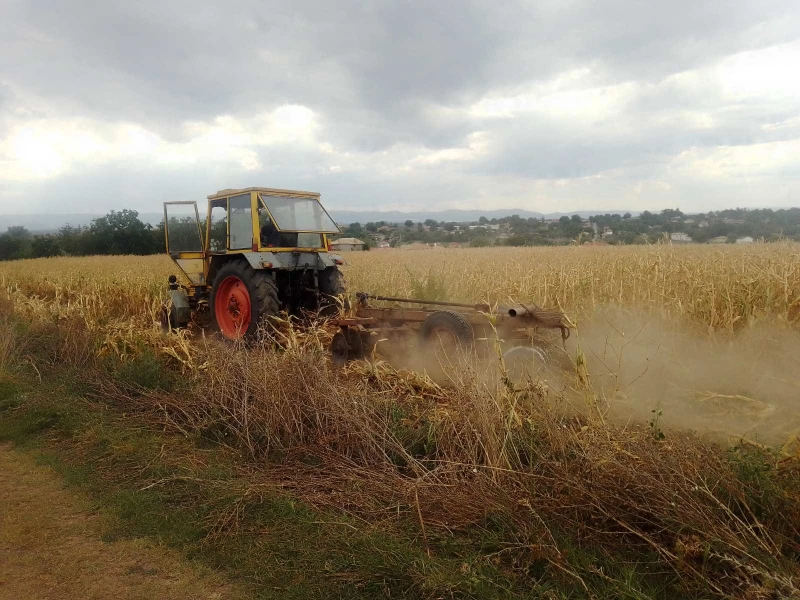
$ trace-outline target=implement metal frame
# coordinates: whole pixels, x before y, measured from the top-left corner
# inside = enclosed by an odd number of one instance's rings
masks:
[[[566,316],[559,311],[542,309],[534,305],[517,305],[492,309],[490,305],[483,303],[474,304],[373,295],[360,292],[356,294],[357,301],[355,316],[332,319],[331,324],[339,327],[343,338],[347,341],[348,356],[345,360],[361,358],[369,353],[379,339],[387,339],[392,341],[411,340],[417,335],[425,320],[442,308],[458,313],[472,326],[476,339],[488,339],[497,331],[507,347],[513,347],[532,340],[532,333],[540,328],[561,330],[562,340],[569,337],[571,324]],[[370,305],[370,300],[406,304],[416,304],[420,307],[375,307]],[[339,341],[333,348],[344,348],[343,342]]]

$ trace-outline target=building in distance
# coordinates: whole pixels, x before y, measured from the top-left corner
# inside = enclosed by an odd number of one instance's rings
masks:
[[[365,247],[365,243],[360,239],[349,237],[351,238],[341,238],[331,242],[331,248],[335,251],[363,251]]]
[[[688,243],[692,242],[692,238],[686,233],[682,232],[674,232],[670,234],[670,240],[674,243]]]

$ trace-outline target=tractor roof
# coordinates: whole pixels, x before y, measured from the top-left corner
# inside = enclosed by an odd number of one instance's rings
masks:
[[[206,197],[210,200],[253,191],[274,195],[305,196],[319,198],[320,194],[316,192],[303,191],[280,189],[261,187],[246,187],[248,188],[236,189],[224,189]]]

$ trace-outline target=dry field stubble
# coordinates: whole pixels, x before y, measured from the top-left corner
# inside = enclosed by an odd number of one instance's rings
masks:
[[[347,253],[345,270],[350,290],[408,296],[428,292],[456,301],[508,302],[525,299],[546,306],[558,306],[580,320],[591,317],[599,307],[613,305],[663,311],[674,318],[709,331],[734,331],[760,318],[796,328],[800,327],[800,245],[792,243],[731,246],[639,246],[596,248],[571,247],[408,250],[384,250],[361,253]],[[132,319],[138,324],[147,324],[163,296],[166,277],[177,270],[166,256],[145,257],[93,257],[26,260],[0,264],[0,280],[5,288],[18,288],[26,294],[63,303],[83,304],[91,315],[112,319]]]
[[[744,436],[771,444],[788,443],[788,450],[797,450],[796,434],[800,433],[800,375],[793,366],[800,347],[800,244],[726,246],[689,246],[524,248],[382,251],[348,254],[347,280],[353,290],[409,296],[432,296],[459,301],[484,301],[501,304],[522,301],[563,308],[578,325],[578,333],[566,345],[571,356],[583,355],[595,389],[616,419],[648,421],[657,410],[662,427],[688,427],[723,438]],[[546,383],[560,391],[571,386],[560,377],[551,377]]]
[[[578,372],[515,387],[469,366],[452,375],[454,386],[438,385],[423,374],[399,373],[387,364],[355,365],[339,372],[325,360],[324,337],[291,331],[281,353],[266,347],[232,353],[211,339],[161,335],[155,322],[166,278],[174,269],[166,257],[59,259],[0,264],[6,306],[24,320],[49,325],[42,337],[60,331],[43,360],[80,366],[92,374],[110,357],[133,372],[117,366],[97,387],[108,400],[158,415],[175,428],[241,447],[254,457],[281,456],[287,467],[273,469],[273,477],[313,504],[340,508],[369,521],[419,520],[421,527],[453,529],[480,522],[489,514],[503,515],[508,537],[495,558],[525,578],[526,564],[539,561],[591,593],[611,572],[588,569],[575,558],[574,545],[597,548],[595,559],[613,570],[621,553],[647,553],[655,570],[669,569],[684,589],[702,589],[715,596],[768,597],[768,590],[797,594],[795,557],[800,550],[800,496],[795,446],[788,442],[779,454],[754,459],[745,445],[731,459],[722,449],[675,430],[661,440],[666,425],[744,433],[776,414],[783,428],[763,434],[778,444],[796,421],[798,380],[791,366],[800,346],[800,247],[791,243],[742,247],[658,247],[386,251],[347,255],[346,273],[351,291],[495,302],[523,300],[562,308],[580,324],[567,349]],[[44,340],[8,335],[0,359],[10,369],[13,356],[25,356],[36,370],[49,367],[32,348]],[[143,378],[154,355],[185,378],[179,389]],[[566,416],[560,401],[582,399],[581,415]],[[611,426],[609,422],[637,416],[642,425]],[[772,463],[767,473],[758,470],[762,459]],[[309,455],[325,469],[307,465]]]
[[[599,307],[614,305],[667,311],[671,316],[710,330],[734,331],[754,319],[764,317],[797,327],[800,323],[800,244],[787,243],[731,246],[672,246],[668,245],[589,248],[575,246],[552,248],[496,248],[445,250],[387,250],[347,254],[347,276],[351,289],[376,293],[391,292],[396,295],[412,295],[425,287],[427,277],[434,279],[444,295],[452,300],[508,303],[525,299],[547,306],[558,306],[580,320],[591,317]]]
[[[527,302],[562,308],[580,327],[565,348],[572,358],[584,361],[596,394],[606,403],[610,416],[648,420],[654,410],[663,414],[659,424],[757,439],[774,445],[793,440],[800,422],[796,400],[800,379],[791,366],[800,346],[800,245],[788,243],[733,246],[694,246],[515,248],[408,250],[388,250],[346,254],[346,273],[350,290],[400,296],[496,303]],[[146,257],[100,257],[47,259],[0,264],[0,284],[22,312],[41,318],[76,319],[101,339],[97,352],[127,357],[144,341],[190,369],[199,366],[196,349],[183,337],[165,341],[155,326],[167,276],[177,270],[166,256]],[[545,382],[551,391],[565,392],[573,388],[571,378],[552,375]]]
[[[594,390],[613,418],[647,420],[660,411],[659,424],[750,438],[773,445],[787,443],[791,451],[800,423],[797,401],[800,377],[791,366],[800,348],[800,244],[787,243],[732,246],[694,246],[515,248],[408,250],[386,250],[345,254],[349,291],[472,302],[507,303],[521,301],[563,308],[578,325],[578,332],[565,347],[571,358],[583,360]],[[24,313],[50,318],[77,319],[102,339],[98,352],[127,357],[144,341],[191,369],[201,365],[197,350],[183,337],[165,341],[155,326],[168,275],[177,270],[166,256],[62,258],[0,263],[0,285]],[[552,392],[574,392],[571,375],[552,374],[544,383]]]

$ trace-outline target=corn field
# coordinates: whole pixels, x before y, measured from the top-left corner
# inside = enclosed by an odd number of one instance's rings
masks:
[[[380,361],[335,368],[327,358],[326,332],[289,329],[280,345],[235,350],[208,336],[161,332],[158,320],[169,275],[178,271],[166,256],[61,258],[0,263],[0,373],[76,368],[96,398],[186,435],[195,435],[234,447],[259,465],[271,461],[268,475],[314,506],[345,511],[368,523],[418,525],[423,533],[447,534],[482,523],[490,514],[508,524],[507,538],[493,560],[525,583],[535,564],[546,563],[548,576],[565,579],[588,597],[602,597],[609,585],[623,598],[627,579],[618,557],[646,556],[655,571],[672,573],[676,589],[706,597],[766,598],[799,595],[797,557],[800,552],[800,440],[782,443],[791,430],[799,385],[793,370],[800,319],[800,244],[785,243],[742,246],[513,248],[383,251],[346,254],[345,274],[351,292],[504,304],[515,300],[562,308],[579,326],[568,350],[575,370],[562,376],[560,387],[533,379],[516,385],[503,376],[488,377],[469,363],[445,382]],[[770,450],[757,440],[737,443],[731,451],[689,433],[702,413],[718,423],[734,404],[781,421],[783,439]],[[631,319],[624,331],[610,316],[611,307],[671,325],[639,346],[641,329]],[[677,393],[701,406],[687,422],[668,423],[678,405],[663,404]],[[646,415],[615,422],[613,406],[643,401]],[[573,558],[576,547],[595,547],[601,570]],[[564,410],[566,401],[584,400],[580,409]],[[154,363],[166,367],[148,380]],[[656,363],[667,352],[668,366]]]
[[[765,317],[795,326],[800,325],[800,244],[781,244],[744,246],[674,246],[668,245],[625,247],[497,248],[479,249],[380,251],[347,254],[347,277],[352,290],[411,296],[433,290],[451,300],[508,303],[527,300],[545,306],[558,306],[578,318],[590,316],[598,307],[609,304],[662,310],[713,330],[733,330],[753,319]]]
[[[408,250],[387,250],[346,254],[345,272],[351,292],[362,291],[378,294],[471,302],[508,303],[522,300],[545,306],[558,306],[577,319],[589,318],[599,307],[614,305],[660,311],[711,331],[733,331],[757,319],[766,319],[795,328],[800,324],[800,244],[783,243],[742,246],[694,246],[515,248]],[[124,320],[143,327],[150,325],[164,296],[167,276],[178,271],[166,255],[146,257],[101,257],[38,259],[0,264],[0,282],[5,290],[16,290],[63,308],[85,311],[89,319]]]

